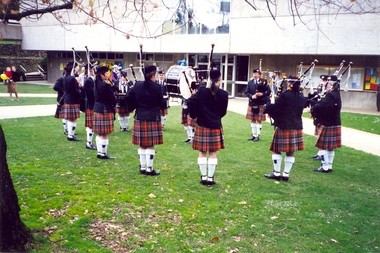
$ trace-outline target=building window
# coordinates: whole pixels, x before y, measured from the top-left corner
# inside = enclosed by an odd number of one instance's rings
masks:
[[[191,1],[181,0],[173,19],[164,21],[163,24],[163,32],[166,33],[172,31],[174,32],[171,34],[229,34],[230,8],[230,0],[225,0]],[[178,0],[164,0],[165,6],[173,6],[174,2],[177,3]],[[166,16],[173,16],[168,14]]]

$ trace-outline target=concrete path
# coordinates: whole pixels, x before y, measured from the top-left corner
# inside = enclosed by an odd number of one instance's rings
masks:
[[[349,128],[342,127],[342,144],[349,147],[375,155],[380,156],[380,135],[377,135]],[[0,106],[0,119],[18,118],[25,117],[47,116],[54,115],[56,109],[56,105],[32,105],[28,106],[16,106],[12,107],[6,106]],[[234,98],[229,100],[228,110],[244,115],[245,115],[248,103],[247,98]],[[314,135],[314,126],[311,119],[303,118],[304,133],[310,135]],[[22,99],[25,97],[56,97],[56,94],[19,94],[19,98]],[[170,100],[170,105],[173,106],[180,105],[180,99],[176,100]],[[0,94],[0,97],[9,97],[9,94]],[[380,118],[380,113],[376,112],[372,112],[371,114],[379,115]],[[13,102],[17,104],[17,101]],[[359,113],[358,111],[353,111]]]

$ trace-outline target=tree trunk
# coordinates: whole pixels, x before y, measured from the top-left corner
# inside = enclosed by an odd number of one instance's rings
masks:
[[[21,220],[19,215],[20,207],[18,203],[18,199],[11,177],[8,167],[6,156],[7,147],[3,130],[0,124],[0,252],[18,251],[18,252],[27,250],[25,248],[28,242],[32,241],[32,235],[30,231]]]

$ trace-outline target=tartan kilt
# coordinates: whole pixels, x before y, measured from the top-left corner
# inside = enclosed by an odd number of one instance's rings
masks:
[[[328,150],[332,150],[336,148],[340,148],[341,146],[341,127],[340,125],[336,126],[328,126],[320,125],[318,128],[318,133],[317,140],[315,146],[319,148],[319,149]]]
[[[163,116],[168,115],[168,109],[163,109],[165,110],[160,110],[160,115]]]
[[[80,118],[80,104],[64,104],[62,107],[62,116],[64,119],[73,120]]]
[[[130,114],[130,112],[127,107],[117,107],[116,110],[117,113],[120,114],[127,116],[131,115]]]
[[[259,105],[259,112],[258,114],[254,114],[252,111],[252,107],[248,105],[246,116],[246,119],[248,119],[252,121],[266,121],[266,115],[264,113],[264,105]]]
[[[63,118],[62,111],[62,106],[61,105],[57,105],[56,111],[54,117],[55,118]]]
[[[196,119],[191,118],[188,114],[187,121],[187,125],[193,127],[197,127],[198,126],[196,120]]]
[[[182,108],[181,115],[181,124],[187,125],[188,123],[188,113],[184,113],[184,111]]]
[[[106,113],[100,113],[94,112],[93,117],[93,122],[92,129],[94,133],[101,134],[108,134],[114,132],[114,113],[110,112],[112,113],[104,112]]]
[[[272,141],[270,148],[270,150],[277,153],[286,152],[293,152],[301,150],[304,150],[304,144],[303,140],[302,129],[297,130],[293,129],[285,129],[275,128],[275,129]]]
[[[135,119],[134,120],[134,124],[132,134],[132,142],[134,145],[138,145],[144,147],[148,147],[163,144],[163,140],[162,125],[160,121],[153,121],[155,122],[149,121],[142,121]]]
[[[223,128],[217,129],[212,129],[200,126],[197,126],[195,132],[192,144],[192,148],[199,151],[204,152],[215,152],[225,148],[224,143],[224,137]]]
[[[94,113],[92,109],[86,109],[85,112],[85,127],[88,127],[92,129],[93,125],[93,117]]]

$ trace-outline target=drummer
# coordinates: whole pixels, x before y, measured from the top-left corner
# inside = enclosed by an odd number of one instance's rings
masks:
[[[128,127],[130,119],[130,113],[131,113],[128,109],[128,107],[126,101],[126,96],[132,87],[133,86],[133,82],[127,79],[127,73],[122,71],[121,73],[120,71],[120,79],[116,81],[115,80],[115,85],[117,88],[117,106],[116,111],[118,114],[118,119],[120,126],[120,131],[123,132],[129,132],[129,127]]]
[[[160,84],[162,91],[163,96],[165,103],[165,109],[161,110],[160,111],[162,128],[163,132],[165,130],[164,127],[166,119],[166,115],[168,115],[169,101],[169,97],[166,90],[166,86],[164,84],[165,73],[164,70],[159,70],[158,73],[158,80],[156,80],[156,83]]]

